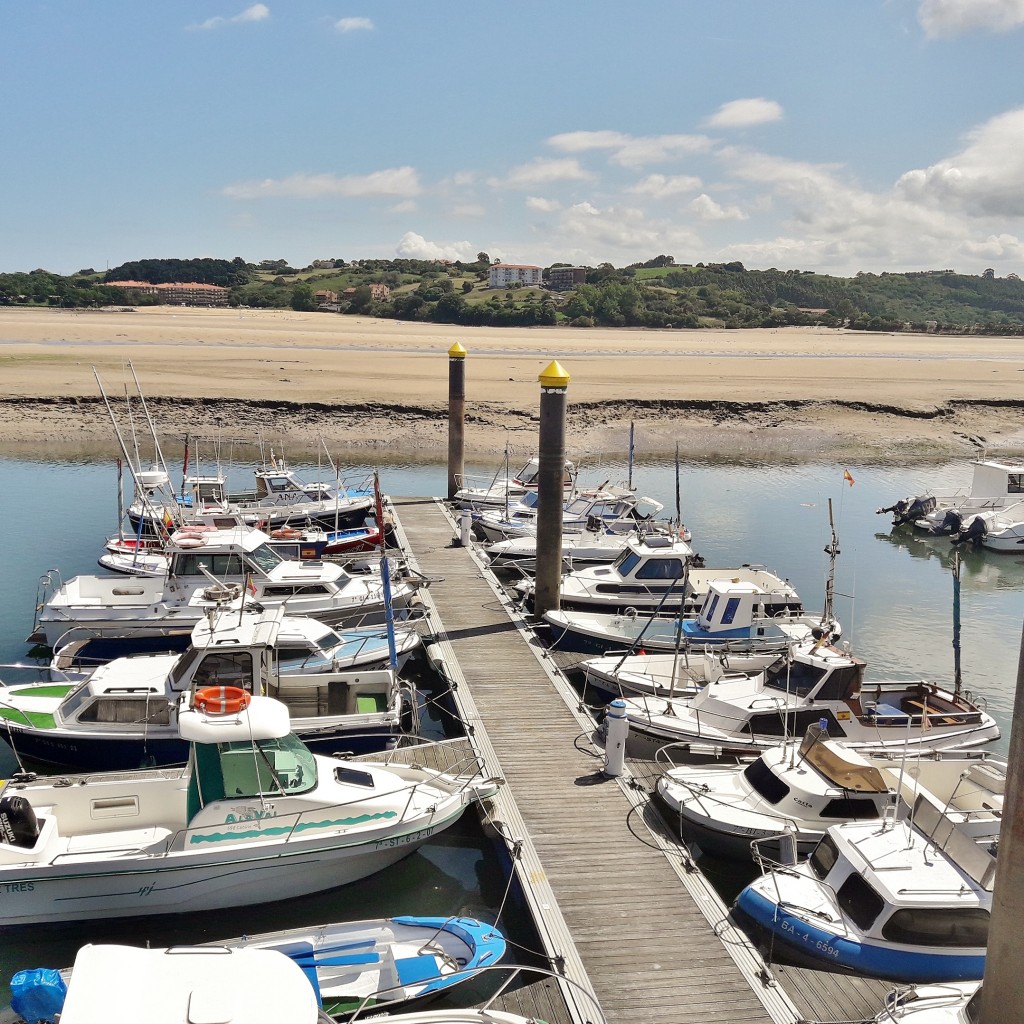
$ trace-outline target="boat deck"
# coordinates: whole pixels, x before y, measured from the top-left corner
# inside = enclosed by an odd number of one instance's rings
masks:
[[[433,658],[454,686],[456,704],[490,772],[502,775],[508,783],[491,804],[490,822],[506,839],[550,965],[575,984],[562,986],[567,1016],[555,1016],[549,1005],[542,1015],[545,1020],[666,1024],[673,1022],[861,1021],[880,1011],[888,984],[791,969],[767,968],[756,950],[728,918],[727,909],[650,798],[653,764],[631,764],[619,780],[603,776],[603,754],[591,740],[592,722],[565,676],[529,629],[526,620],[469,548],[454,543],[460,530],[441,501],[431,498],[392,498],[399,535],[412,567],[433,580],[424,597]],[[580,992],[593,991],[600,1011]]]

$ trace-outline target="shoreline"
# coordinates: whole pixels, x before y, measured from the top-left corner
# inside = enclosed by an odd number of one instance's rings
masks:
[[[466,348],[466,458],[497,463],[507,444],[519,454],[536,450],[539,373],[554,359],[570,373],[565,444],[570,452],[625,456],[630,422],[636,424],[636,450],[647,455],[672,455],[677,444],[687,457],[768,462],[833,458],[864,461],[938,461],[996,448],[1024,450],[1024,340],[1010,338],[879,335],[805,328],[728,331],[665,331],[552,328],[471,328],[279,311],[148,308],[133,312],[0,309],[0,350],[5,388],[0,400],[0,455],[116,453],[117,441],[97,383],[123,413],[125,391],[135,396],[130,361],[162,442],[197,435],[222,439],[261,436],[293,451],[314,451],[321,443],[362,460],[402,453],[444,459],[447,449],[447,351],[457,341]]]

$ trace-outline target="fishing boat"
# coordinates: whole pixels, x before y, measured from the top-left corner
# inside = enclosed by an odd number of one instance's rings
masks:
[[[886,996],[885,1007],[874,1019],[875,1024],[981,1024],[982,986],[980,982],[951,982],[943,984],[899,986]]]
[[[285,560],[317,560],[324,556],[355,555],[378,550],[382,542],[381,531],[372,517],[368,517],[361,526],[332,531],[306,526],[285,526],[272,529],[267,535],[267,544]],[[116,535],[106,539],[104,552],[98,559],[99,566],[112,572],[135,576],[165,576],[169,569],[172,553],[169,535],[158,536],[146,535],[131,537]],[[246,532],[255,529],[247,524],[242,516],[236,513],[206,514],[194,518],[182,531],[186,535],[210,529],[221,530],[238,529]]]
[[[569,533],[563,531],[561,541],[563,570],[568,573],[585,566],[608,565],[617,560],[623,553],[630,539],[637,539],[641,534],[637,531],[626,533],[617,533],[607,529],[603,524],[595,522],[587,525],[583,530]],[[532,535],[508,539],[485,545],[484,550],[490,568],[496,572],[507,570],[519,573],[524,576],[533,575],[536,570],[537,538]],[[690,541],[690,533],[686,531],[683,540]]]
[[[634,606],[618,613],[553,610],[544,613],[543,619],[553,646],[561,650],[600,653],[610,650],[636,650],[641,647],[647,652],[701,651],[707,648],[717,648],[730,653],[753,654],[782,653],[795,643],[827,634],[838,635],[840,625],[831,617],[792,613],[765,614],[765,603],[770,594],[754,582],[735,582],[730,579],[710,579],[698,613],[672,616],[641,615]]]
[[[415,630],[364,629],[341,635],[314,620],[285,616],[281,608],[259,612],[221,612],[199,622],[191,633],[191,647],[185,653],[124,656],[90,670],[82,681],[42,682],[0,687],[0,735],[20,758],[64,769],[98,771],[185,763],[190,745],[179,735],[178,722],[182,696],[212,685],[229,685],[250,694],[272,696],[288,707],[293,731],[314,751],[364,753],[383,750],[415,730],[418,719],[415,690],[398,675],[398,666],[421,642]]]
[[[1024,551],[1024,500],[999,511],[982,512],[965,515],[951,512],[950,516],[956,515],[958,519],[950,528],[952,544],[964,544],[997,552],[1018,554]]]
[[[513,502],[530,492],[537,493],[540,459],[535,455],[515,474],[509,475],[509,454],[507,450],[503,465],[506,475],[501,478],[499,470],[489,482],[460,477],[453,501],[455,508],[478,512],[491,509],[504,509],[509,502]],[[562,480],[564,492],[568,495],[575,491],[578,470],[573,462],[566,460]]]
[[[655,522],[664,505],[650,498],[637,496],[634,492],[622,486],[605,483],[593,491],[587,491],[570,498],[564,505],[562,526],[564,532],[581,532],[589,525],[617,532],[628,533]],[[502,510],[484,511],[474,520],[473,531],[486,542],[493,543],[514,537],[535,536],[537,529],[537,507],[532,503],[506,512]]]
[[[761,859],[763,874],[741,892],[732,909],[740,923],[756,936],[766,936],[790,957],[821,968],[901,982],[977,981],[983,974],[996,864],[995,843],[984,848],[946,822],[919,799],[912,819],[843,823],[831,826],[806,861],[791,864]]]
[[[687,647],[673,653],[629,653],[600,655],[582,660],[574,669],[583,675],[584,693],[608,700],[623,696],[645,695],[671,697],[694,696],[705,684],[731,676],[746,676],[758,673],[779,659],[776,652],[742,654],[710,649],[694,652]]]
[[[708,568],[696,563],[691,546],[679,536],[636,534],[628,538],[619,557],[610,565],[579,568],[563,575],[559,585],[559,605],[562,610],[622,615],[630,609],[643,614],[696,616],[701,609],[713,581],[724,580],[756,586],[759,591],[759,603],[765,615],[803,613],[803,603],[793,585],[761,565],[748,564],[736,567]],[[531,606],[534,585],[531,581],[524,581],[516,586]]]
[[[924,493],[903,498],[891,505],[877,510],[878,514],[891,513],[893,525],[897,527],[908,523],[929,533],[950,533],[963,518],[977,513],[1001,510],[1024,500],[1024,459],[1017,457],[990,458],[986,457],[974,460],[970,487],[948,494]],[[956,515],[946,517],[951,512]]]
[[[282,988],[286,998],[273,1004],[278,1014],[273,1023],[294,1022],[293,1010],[312,1004],[325,1020],[345,1021],[357,1010],[375,1013],[406,1011],[475,977],[481,969],[499,963],[506,951],[505,937],[495,926],[472,918],[403,916],[377,920],[330,923],[155,950],[121,945],[87,945],[80,950],[71,969],[38,969],[17,973],[12,980],[12,1007],[24,1017],[36,1004],[53,1003],[62,1020],[151,1020],[149,1001],[168,1002],[179,1014],[173,1021],[249,1021],[265,1019],[248,1014],[215,1017],[199,1016],[197,1004],[207,999],[225,1006],[232,1004],[236,988],[249,990],[240,999],[251,999],[269,987]],[[269,971],[268,976],[245,977],[250,964]],[[84,1015],[86,1006],[94,1006],[101,1016]],[[252,1009],[258,1014],[264,1006],[256,1001]]]
[[[478,758],[444,774],[419,764],[402,765],[385,757],[363,763],[314,753],[291,732],[287,706],[271,697],[251,696],[240,688],[215,686],[184,695],[177,717],[180,736],[191,744],[186,767],[46,778],[20,774],[6,781],[0,795],[0,888],[12,896],[0,905],[0,924],[5,926],[220,909],[269,902],[319,892],[365,878],[398,861],[457,820],[469,804],[494,794],[498,781],[484,778]]]
[[[766,751],[752,761],[726,760],[704,765],[680,765],[669,768],[657,781],[657,795],[679,823],[681,832],[697,841],[704,852],[748,861],[753,839],[767,856],[780,857],[780,835],[795,843],[798,858],[807,856],[831,825],[843,820],[881,820],[888,812],[907,817],[919,794],[978,842],[990,843],[999,837],[1006,777],[1006,761],[985,751],[943,752],[924,757],[860,754],[816,725],[809,727],[799,744],[792,741]]]
[[[758,752],[782,745],[792,735],[803,735],[809,726],[824,721],[828,734],[854,750],[900,754],[905,748],[915,754],[980,746],[999,738],[1000,730],[993,717],[957,686],[951,691],[924,679],[913,681],[867,681],[865,662],[852,654],[848,644],[838,647],[821,639],[802,642],[760,674],[743,677],[729,677],[707,684],[690,699],[643,696],[624,699],[633,749],[651,757],[666,744],[676,744],[675,751],[679,756],[717,756],[721,751]]]
[[[319,561],[296,561],[285,559],[273,549],[262,531],[245,528],[203,530],[195,528],[178,530],[169,538],[170,568],[162,578],[79,575],[63,584],[55,569],[48,574],[38,604],[36,624],[29,641],[55,648],[69,629],[89,630],[93,635],[125,639],[174,633],[187,635],[210,605],[234,600],[255,602],[267,607],[286,606],[290,613],[307,615],[333,625],[375,624],[384,620],[385,591],[380,572],[352,574],[340,566]],[[392,584],[390,600],[395,611],[407,609],[415,598],[416,588],[401,580]]]

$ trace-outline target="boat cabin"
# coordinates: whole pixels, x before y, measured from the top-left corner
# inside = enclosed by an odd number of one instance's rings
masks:
[[[611,569],[622,578],[622,583],[614,585],[617,592],[624,593],[629,581],[636,581],[641,585],[636,588],[638,593],[649,593],[651,584],[683,582],[686,572],[686,565],[692,554],[692,549],[687,542],[669,535],[654,535],[641,539],[629,539],[624,551],[612,565]],[[597,589],[601,591],[602,587],[599,583]]]
[[[257,470],[255,474],[256,482],[255,501],[262,504],[296,503],[306,501],[320,501],[334,499],[335,489],[321,481],[305,483],[292,471],[280,464],[275,468]]]
[[[995,858],[972,842],[967,863],[947,847],[945,857],[935,857],[934,841],[926,835],[927,825],[900,822],[880,830],[877,824],[847,824],[831,827],[812,852],[808,861],[813,877],[833,891],[839,906],[864,935],[899,945],[932,948],[984,948],[987,942]]]
[[[719,639],[751,637],[755,620],[765,618],[763,603],[765,591],[756,584],[735,580],[714,580],[709,582],[707,593],[696,620],[686,620],[682,623],[683,637],[698,639],[710,636]]]
[[[224,508],[228,502],[225,477],[219,476],[193,476],[186,479],[182,494],[179,499],[179,503],[185,507],[197,511]]]
[[[1024,497],[1024,460],[1016,459],[982,459],[974,463],[972,482],[969,494],[973,497],[1005,496],[1014,495]]]
[[[535,456],[530,459],[525,466],[516,473],[512,479],[512,484],[531,490],[536,490],[538,486],[539,470],[539,458]],[[563,476],[563,488],[567,490],[574,488],[577,475],[577,471],[574,462],[566,461],[564,465]]]

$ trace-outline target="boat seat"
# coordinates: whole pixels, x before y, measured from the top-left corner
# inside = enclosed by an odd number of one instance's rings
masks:
[[[68,837],[66,850],[70,854],[104,853],[112,851],[134,852],[165,843],[172,834],[172,830],[161,827],[151,827],[83,835]]]
[[[400,958],[396,958],[395,964],[400,984],[405,987],[409,987],[435,980],[441,975],[441,968],[436,957],[431,954]]]
[[[932,724],[953,725],[961,721],[957,716],[944,715],[941,710],[929,701],[927,705],[928,723]],[[916,717],[924,714],[926,706],[924,702],[912,699],[907,699],[902,702],[907,712]]]

